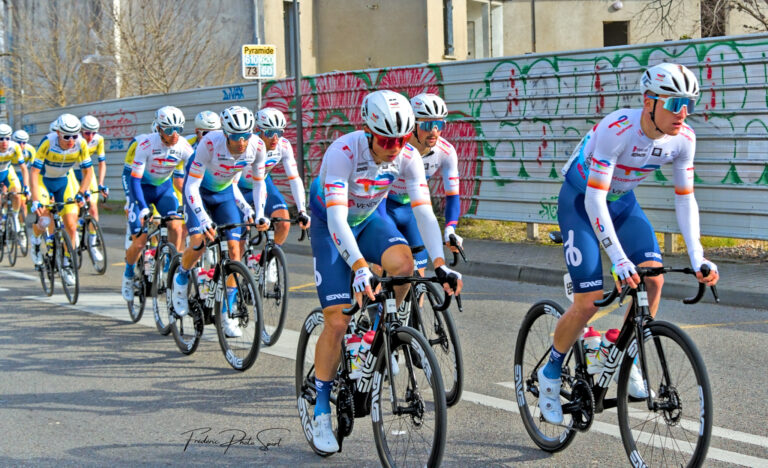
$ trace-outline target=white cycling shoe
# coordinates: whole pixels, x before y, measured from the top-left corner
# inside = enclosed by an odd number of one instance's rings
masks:
[[[133,283],[134,279],[133,277],[129,277],[123,276],[122,281],[121,291],[123,299],[128,302],[133,301],[134,297]]]
[[[319,451],[327,453],[334,453],[339,451],[339,446],[333,431],[331,423],[331,414],[328,413],[317,416],[313,421],[312,428],[313,446]]]
[[[633,364],[629,375],[628,392],[631,397],[638,399],[644,399],[648,398],[648,393],[646,392],[641,372],[637,364]],[[618,377],[619,373],[618,371],[614,373],[614,381],[618,382]],[[651,393],[655,398],[655,392],[651,391]]]
[[[560,397],[561,379],[549,379],[543,373],[543,366],[537,372],[539,387],[539,399],[538,404],[543,416],[547,422],[558,425],[562,424],[563,418],[562,405],[560,401]]]
[[[240,329],[238,321],[236,319],[232,319],[224,316],[222,318],[222,323],[225,334],[227,338],[236,338],[242,336],[242,332]]]
[[[177,279],[178,274],[177,272],[172,281],[173,282],[172,297],[172,302],[175,312],[178,317],[184,317],[188,312],[187,284],[182,285],[178,284]]]
[[[76,282],[75,275],[70,264],[62,267],[62,277],[67,287],[71,287],[75,286]]]
[[[31,257],[33,261],[34,265],[38,266],[42,265],[43,261],[43,256],[40,245],[32,245],[31,253]]]

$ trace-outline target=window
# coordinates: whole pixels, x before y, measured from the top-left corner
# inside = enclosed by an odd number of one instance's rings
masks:
[[[629,28],[629,21],[620,21],[616,22],[603,22],[603,30],[604,46],[616,46],[629,44],[628,32]]]
[[[503,55],[503,6],[501,2],[496,0],[467,0],[467,36],[468,58],[478,58],[497,57]]]

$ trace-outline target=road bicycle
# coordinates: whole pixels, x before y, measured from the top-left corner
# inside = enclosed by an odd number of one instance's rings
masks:
[[[514,370],[516,399],[525,428],[532,439],[544,451],[555,452],[565,449],[573,440],[577,432],[588,431],[596,414],[610,408],[617,408],[621,439],[632,466],[703,466],[709,446],[714,415],[710,385],[705,365],[694,343],[688,335],[672,323],[653,319],[650,314],[645,278],[673,272],[696,275],[692,268],[638,267],[637,272],[641,280],[636,290],[625,286],[620,293],[616,288],[594,304],[603,308],[619,297],[620,304],[626,296],[631,296],[631,305],[615,344],[610,348],[606,363],[601,372],[594,375],[588,373],[583,342],[579,339],[566,356],[562,371],[561,399],[564,418],[563,425],[553,425],[545,421],[538,406],[539,388],[537,370],[548,362],[555,325],[565,311],[555,301],[543,300],[533,305],[523,319],[515,347]],[[629,376],[635,359],[643,377],[647,398],[638,400],[628,395]],[[607,389],[618,367],[617,398],[606,398]],[[682,300],[687,304],[696,304],[703,296],[707,287],[699,282],[698,295]],[[705,264],[701,269],[705,277],[709,274]],[[717,290],[713,287],[712,292],[718,302]]]
[[[13,197],[24,195],[19,192],[7,192],[3,195],[2,210],[3,221],[0,224],[0,262],[1,262],[7,250],[9,265],[14,267],[17,259],[20,240],[24,242],[28,242],[26,234],[26,226],[20,223],[20,229],[17,231],[15,226],[13,213],[12,209]]]
[[[60,212],[66,205],[77,203],[71,199],[65,202],[57,202],[41,206],[50,211],[53,219],[53,239],[45,242],[46,249],[42,256],[42,263],[35,267],[39,273],[43,290],[47,296],[52,296],[54,289],[54,278],[58,271],[62,287],[70,304],[75,304],[78,298],[79,290],[79,282],[78,261],[69,236],[64,227]],[[73,285],[68,285],[65,276],[68,272],[74,280]]]
[[[334,379],[331,394],[334,432],[341,452],[344,439],[352,433],[355,419],[370,415],[378,454],[383,466],[402,466],[414,464],[421,466],[439,466],[444,452],[447,427],[447,407],[440,367],[430,345],[421,333],[410,327],[401,325],[397,312],[393,287],[398,285],[438,282],[436,277],[426,278],[414,276],[379,278],[382,288],[372,303],[365,298],[362,309],[356,304],[343,311],[345,315],[354,316],[347,329],[347,334],[361,334],[370,329],[375,330],[375,336],[362,367],[361,376],[356,379],[350,376],[351,362],[347,358],[343,339],[339,367]],[[314,363],[317,340],[324,327],[324,318],[321,308],[316,308],[306,317],[299,336],[296,363],[296,393],[298,410],[304,434],[311,448],[322,457],[332,455],[315,449],[312,439],[312,420],[317,397]],[[373,303],[374,321],[372,325],[366,307]],[[446,295],[442,302],[447,309],[451,297]]]
[[[252,230],[246,245],[246,250],[243,256],[249,269],[257,283],[263,309],[264,327],[261,338],[264,346],[270,346],[276,343],[282,332],[286,320],[289,288],[287,264],[285,254],[281,247],[274,242],[275,224],[283,222],[297,223],[301,220],[298,218],[294,220],[274,217],[270,219],[270,226],[266,232]],[[309,238],[308,229],[302,229],[299,241]],[[259,253],[257,246],[261,243],[262,235],[267,239]]]
[[[213,276],[201,282],[197,281],[198,267],[190,269],[187,289],[188,305],[188,313],[181,317],[177,315],[172,303],[172,287],[168,286],[165,291],[168,308],[168,322],[179,350],[184,354],[193,354],[198,347],[205,325],[215,324],[220,345],[227,361],[235,370],[244,371],[253,365],[259,353],[263,326],[261,299],[254,279],[247,267],[241,262],[227,258],[228,248],[225,232],[239,227],[252,227],[257,225],[250,223],[237,223],[216,226],[217,236],[212,242],[193,247],[197,251],[207,246],[218,250],[215,259]],[[241,336],[227,336],[222,319],[236,320]],[[177,254],[171,262],[166,282],[170,285],[181,262],[181,255]],[[230,309],[227,291],[227,283],[236,284],[234,306]]]
[[[80,208],[77,231],[77,236],[78,240],[77,244],[78,268],[82,267],[83,251],[87,252],[95,271],[98,275],[102,275],[106,272],[107,266],[107,251],[102,230],[97,220],[89,212],[90,203],[87,199],[84,206]],[[100,259],[94,258],[94,249],[99,253]]]

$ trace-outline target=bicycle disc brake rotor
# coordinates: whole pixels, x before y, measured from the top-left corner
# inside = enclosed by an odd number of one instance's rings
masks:
[[[589,384],[584,379],[576,378],[572,388],[572,403],[574,408],[570,413],[573,419],[573,427],[580,431],[586,431],[590,428],[594,418],[594,411],[595,405],[593,392]]]
[[[665,389],[660,397],[661,401],[658,406],[662,409],[663,417],[668,425],[673,426],[678,425],[683,413],[682,402],[680,401],[678,393],[675,387],[671,386]]]

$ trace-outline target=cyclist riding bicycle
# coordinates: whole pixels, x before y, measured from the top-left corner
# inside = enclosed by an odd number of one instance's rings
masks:
[[[80,119],[82,128],[81,133],[82,137],[86,141],[90,158],[98,163],[98,173],[92,177],[90,186],[87,193],[94,194],[102,194],[106,200],[108,196],[109,190],[104,184],[106,172],[106,159],[104,147],[104,137],[98,133],[100,125],[98,119],[91,115],[85,115]],[[96,247],[97,240],[95,232],[91,232],[88,236],[88,243],[91,254],[95,261],[100,262],[102,258],[100,249]],[[89,203],[89,211],[92,217],[97,221],[99,220],[98,205],[99,198],[98,195],[90,198]],[[82,172],[77,164],[73,168],[74,175],[78,182],[82,184]]]
[[[195,133],[184,137],[195,150],[198,144],[206,134],[212,131],[221,129],[221,120],[218,114],[209,110],[204,110],[197,114],[195,118]]]
[[[76,243],[78,206],[82,206],[93,174],[92,164],[85,140],[80,137],[81,123],[73,114],[65,113],[58,118],[55,125],[57,130],[46,135],[37,151],[31,171],[30,182],[32,204],[31,208],[38,216],[38,221],[33,227],[34,235],[31,239],[33,260],[36,265],[42,264],[42,255],[40,249],[42,232],[48,227],[48,240],[52,240],[53,234],[50,213],[41,206],[41,202],[46,203],[50,200],[61,203],[73,198],[79,203],[66,205],[60,212],[62,216],[65,228],[70,238]],[[67,285],[75,285],[75,279],[68,256],[63,267],[63,276]],[[69,171],[77,162],[83,172],[83,183],[80,187]]]
[[[564,255],[574,290],[574,302],[557,323],[549,362],[538,371],[541,392],[539,403],[544,418],[550,423],[561,424],[563,416],[559,394],[561,367],[569,348],[575,343],[588,321],[597,311],[594,301],[602,299],[603,285],[600,251],[601,245],[611,260],[620,284],[635,288],[640,280],[635,268],[662,266],[662,258],[653,228],[636,200],[633,189],[663,164],[673,163],[675,194],[675,209],[679,226],[687,245],[691,264],[700,281],[710,286],[716,284],[719,276],[715,265],[704,258],[701,244],[698,206],[693,193],[694,173],[695,133],[684,121],[694,110],[694,103],[699,94],[699,84],[692,72],[682,65],[663,63],[646,69],[640,81],[643,103],[642,109],[620,109],[609,114],[593,127],[581,141],[563,169],[565,179],[559,195],[558,220],[564,239]],[[653,316],[657,313],[663,282],[662,275],[645,278],[650,309]],[[636,398],[647,398],[648,394],[639,370],[635,364],[630,373],[629,395]],[[700,271],[702,264],[707,264],[713,272],[704,278]]]
[[[7,190],[13,191],[19,193],[28,186],[28,174],[26,165],[23,156],[21,146],[14,141],[11,140],[13,131],[9,125],[5,124],[0,124],[0,189],[3,193]],[[3,216],[11,216],[14,221],[14,229],[18,232],[21,228],[18,216],[22,201],[22,197],[18,195],[13,195],[12,204],[12,212]],[[21,173],[21,179],[17,178],[16,172],[12,166],[18,166]]]
[[[205,249],[196,250],[205,240],[212,241],[217,235],[212,223],[221,224],[242,223],[244,219],[256,218],[259,230],[267,230],[270,222],[264,218],[264,163],[266,159],[266,151],[263,141],[253,135],[254,117],[251,111],[241,106],[233,106],[224,110],[221,116],[222,130],[211,131],[201,139],[193,158],[188,162],[184,182],[185,214],[190,237],[189,246],[184,250],[179,269],[173,280],[173,306],[177,316],[185,316],[188,311],[187,293],[188,273],[202,256]],[[252,209],[237,186],[237,180],[248,166],[252,166],[255,184],[253,196],[256,210]],[[239,242],[242,232],[241,227],[227,231],[229,258],[240,261],[241,251]],[[241,337],[238,321],[225,315],[222,322],[225,334],[229,337]],[[229,282],[230,277],[227,281],[227,307],[222,307],[222,313],[233,309],[237,298],[236,284]]]
[[[317,396],[313,425],[313,443],[318,450],[326,453],[337,452],[339,448],[331,426],[330,395],[333,380],[339,363],[341,339],[346,331],[350,319],[341,310],[351,304],[349,285],[354,271],[353,287],[357,301],[361,302],[363,293],[373,300],[371,284],[372,275],[368,261],[381,265],[391,275],[410,275],[414,268],[413,258],[406,240],[386,213],[381,203],[387,196],[394,181],[402,177],[406,185],[414,215],[437,274],[447,291],[459,293],[462,287],[461,275],[445,266],[439,225],[433,213],[423,166],[417,150],[407,143],[414,126],[414,114],[408,100],[400,94],[386,89],[367,94],[360,109],[365,129],[347,134],[334,141],[325,153],[318,177],[313,181],[310,191],[310,207],[315,221],[311,226],[311,241],[314,260],[316,286],[323,311],[325,326],[318,340],[315,361]],[[396,302],[400,303],[409,289],[407,284],[396,289]]]
[[[12,137],[12,141],[16,142],[21,149],[24,164],[28,174],[36,153],[35,147],[29,144],[29,134],[25,131],[20,129],[13,132]],[[20,163],[12,162],[17,176],[20,181],[24,180],[23,177],[23,171]],[[30,186],[26,185],[21,190],[28,192]],[[28,196],[23,197],[28,199]]]
[[[441,171],[446,200],[445,205],[445,217],[444,242],[450,246],[450,236],[453,235],[460,247],[463,239],[454,232],[460,213],[460,192],[457,154],[453,145],[440,136],[446,123],[445,119],[448,114],[447,107],[443,99],[434,94],[422,93],[409,100],[416,118],[416,127],[408,142],[420,153],[424,166],[425,175],[428,181],[439,170]],[[394,221],[397,227],[404,235],[410,245],[414,247],[423,246],[423,242],[413,222],[413,212],[404,179],[398,178],[393,184],[387,199],[386,208],[389,215]],[[427,263],[427,252],[422,250],[414,254],[415,265],[422,273]]]
[[[132,237],[132,243],[126,251],[126,269],[123,277],[121,291],[125,301],[132,301],[134,296],[133,289],[134,266],[146,242],[146,233],[141,233],[145,218],[150,212],[150,204],[163,216],[169,216],[178,213],[179,202],[174,193],[174,186],[180,187],[184,174],[184,165],[193,153],[191,146],[181,135],[185,121],[183,114],[177,107],[165,106],[157,110],[155,118],[159,132],[144,135],[137,141],[130,174],[127,184],[130,190],[126,192],[129,204],[129,221]],[[180,251],[183,240],[181,226],[182,221],[179,219],[168,222],[169,241]]]
[[[258,135],[265,144],[267,155],[265,163],[266,178],[265,182],[267,191],[266,197],[265,216],[286,219],[290,217],[287,204],[268,173],[281,162],[290,185],[291,192],[299,214],[305,220],[300,223],[302,229],[308,228],[310,221],[306,213],[304,185],[298,171],[291,143],[283,135],[286,124],[286,119],[282,112],[273,108],[266,107],[258,111],[255,117],[258,130]],[[237,184],[247,200],[253,199],[249,195],[253,190],[253,178],[251,173],[247,168]],[[284,243],[289,233],[290,223],[286,221],[278,223],[275,227],[275,242],[279,247]],[[273,265],[274,275],[277,271]]]

